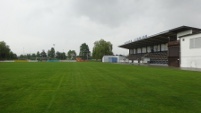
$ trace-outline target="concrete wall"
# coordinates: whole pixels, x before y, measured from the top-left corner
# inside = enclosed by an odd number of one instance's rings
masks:
[[[201,33],[199,34],[197,34],[189,36],[183,37],[180,39],[181,49],[181,54],[180,58],[181,56],[180,61],[181,59],[180,63],[181,61],[180,67],[196,68],[201,68],[201,48],[190,48],[190,40],[193,39],[197,38],[201,38]],[[201,45],[201,42],[200,43]]]
[[[109,62],[109,60],[108,56],[103,56],[102,61],[103,62]]]

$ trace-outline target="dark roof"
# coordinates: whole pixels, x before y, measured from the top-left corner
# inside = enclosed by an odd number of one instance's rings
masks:
[[[201,30],[201,29],[187,26],[182,26],[172,29],[162,32],[158,33],[159,34],[152,35],[148,37],[144,38],[140,40],[135,41],[118,46],[124,48],[129,49],[138,48],[147,46],[151,46],[159,44],[164,44],[170,42],[168,41],[172,41],[177,40],[177,33],[180,32],[188,30],[192,30],[196,32],[200,32]]]

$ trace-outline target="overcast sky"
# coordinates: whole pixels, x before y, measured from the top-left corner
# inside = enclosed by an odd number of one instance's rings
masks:
[[[82,43],[85,43],[89,45],[90,51],[92,51],[95,41],[102,39],[109,41],[113,44],[113,50],[114,54],[121,54],[128,55],[128,50],[117,47],[130,39],[131,40],[144,35],[152,35],[167,30],[184,25],[194,27],[201,28],[201,0],[0,0],[0,41],[5,41],[10,47],[13,52],[18,54],[36,53],[37,51],[48,50],[55,44],[56,51],[65,52],[69,50],[75,50],[79,54],[79,48]]]

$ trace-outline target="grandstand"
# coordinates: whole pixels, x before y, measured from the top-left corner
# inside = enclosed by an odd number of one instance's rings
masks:
[[[196,34],[201,32],[201,29],[187,26],[182,26],[162,32],[151,36],[146,36],[140,37],[130,41],[128,41],[122,45],[118,46],[129,50],[129,53],[128,58],[132,63],[136,61],[136,62],[140,63],[159,64],[165,64],[169,66],[181,67],[180,66],[180,43],[181,39],[180,38],[185,36],[190,35]],[[147,62],[144,62],[145,58]]]

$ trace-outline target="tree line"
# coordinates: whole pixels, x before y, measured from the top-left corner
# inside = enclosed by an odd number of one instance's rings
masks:
[[[83,60],[96,59],[103,59],[101,58],[105,55],[113,55],[112,49],[113,49],[111,42],[108,42],[102,39],[98,41],[96,41],[94,42],[94,46],[92,52],[90,51],[89,46],[85,43],[81,44],[80,49],[80,51],[78,55],[76,54],[75,50],[69,50],[67,53],[67,55],[65,52],[61,52],[57,51],[57,53],[53,47],[51,47],[46,53],[45,50],[39,51],[35,53],[29,54],[24,55],[24,54],[17,57],[17,55],[10,50],[8,45],[6,45],[6,43],[2,41],[1,43],[0,41],[0,60],[3,60],[18,59],[16,58],[21,59],[38,60],[56,60],[54,59],[64,60],[66,59],[75,60],[77,56],[78,57],[82,58]]]
[[[70,56],[66,56],[66,53],[64,52],[58,52],[60,51],[55,52],[55,49],[52,47],[51,49],[47,51],[47,52],[46,54],[45,50],[40,51],[42,52],[38,51],[35,55],[35,53],[30,54],[22,55],[19,56],[19,59],[23,59],[36,60],[64,60],[68,58],[70,59],[71,58]],[[72,51],[70,49],[68,53]]]

